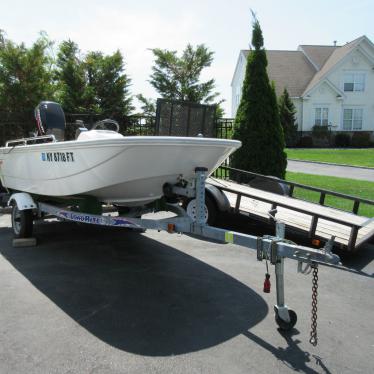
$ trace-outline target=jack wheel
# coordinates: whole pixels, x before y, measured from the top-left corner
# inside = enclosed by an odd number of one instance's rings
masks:
[[[206,193],[205,198],[205,210],[204,214],[205,218],[205,222],[209,225],[214,225],[215,222],[217,218],[217,209],[215,204],[211,198]],[[195,199],[190,199],[186,201],[183,205],[183,207],[186,211],[188,215],[189,216],[194,220],[196,220],[197,212],[196,203],[196,199],[194,198]]]
[[[14,204],[12,208],[12,213],[11,217],[14,236],[17,238],[28,238],[32,236],[33,226],[33,212],[31,209],[21,210],[18,209],[17,204]]]
[[[275,313],[275,320],[280,329],[284,331],[288,331],[292,329],[295,325],[297,321],[297,316],[296,312],[290,309],[288,311],[290,319],[289,323],[280,318],[277,311]]]

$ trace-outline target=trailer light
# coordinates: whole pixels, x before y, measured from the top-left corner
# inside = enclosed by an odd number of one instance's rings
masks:
[[[313,239],[312,241],[312,245],[316,246],[320,246],[321,242],[319,239]]]
[[[167,232],[169,233],[173,233],[175,230],[175,224],[169,223],[168,222],[167,228]]]

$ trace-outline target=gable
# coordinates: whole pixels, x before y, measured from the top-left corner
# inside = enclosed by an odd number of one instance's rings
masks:
[[[374,45],[366,36],[362,36],[343,46],[324,46],[300,45],[297,51],[266,50],[268,65],[267,69],[270,80],[275,82],[276,94],[281,95],[284,89],[287,89],[291,97],[305,97],[318,84],[325,81],[335,91],[337,96],[344,96],[340,82],[338,78],[334,77],[334,73],[349,59],[352,52],[357,52],[361,53],[359,60],[365,60],[373,69],[374,65]],[[240,85],[244,79],[246,63],[249,50],[241,50],[237,62],[231,85],[233,88]]]
[[[374,47],[370,41],[364,36],[362,36],[347,44],[334,50],[334,51],[328,59],[322,68],[322,69],[317,72],[304,91],[303,96],[307,95],[312,88],[319,82],[326,78],[329,74],[340,66],[345,60],[351,56],[354,51],[361,50],[370,60],[370,55],[361,47],[361,43],[365,45],[374,51]]]
[[[314,99],[317,98],[322,101],[327,99],[328,98],[332,99],[333,98],[335,99],[339,97],[343,98],[345,95],[343,91],[342,91],[328,79],[324,79],[320,81],[310,90],[309,89],[308,95],[303,98],[307,99],[313,97]]]

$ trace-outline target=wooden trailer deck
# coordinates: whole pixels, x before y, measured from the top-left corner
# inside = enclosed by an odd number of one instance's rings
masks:
[[[233,210],[236,212],[244,214],[261,221],[271,222],[272,218],[269,216],[268,212],[273,209],[277,209],[276,218],[282,221],[286,224],[286,228],[307,235],[312,239],[316,238],[326,241],[335,235],[335,241],[341,247],[351,251],[355,251],[367,241],[374,236],[374,218],[365,217],[326,206],[274,193],[268,192],[242,184],[227,180],[208,178],[207,182],[215,186],[224,192],[228,199]]]

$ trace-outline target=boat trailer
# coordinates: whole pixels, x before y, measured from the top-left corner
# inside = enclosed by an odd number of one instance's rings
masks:
[[[318,264],[332,266],[339,264],[340,258],[332,252],[334,237],[330,239],[322,249],[318,249],[297,245],[285,238],[285,223],[276,220],[276,235],[259,237],[231,231],[210,226],[206,222],[205,192],[206,168],[200,167],[195,169],[195,178],[190,184],[167,186],[167,190],[176,196],[196,199],[196,220],[192,219],[178,203],[168,203],[164,209],[153,209],[153,212],[165,210],[177,213],[174,217],[159,219],[135,218],[130,215],[99,215],[73,211],[66,207],[50,204],[42,201],[38,202],[36,197],[24,192],[18,192],[11,195],[7,205],[13,205],[12,214],[12,224],[14,233],[19,237],[32,236],[27,234],[31,232],[34,219],[42,219],[54,217],[63,220],[89,224],[128,228],[138,230],[152,229],[172,233],[186,233],[196,235],[202,239],[211,239],[226,243],[236,244],[245,248],[257,251],[257,260],[261,261],[265,260],[267,270],[265,275],[264,292],[270,292],[270,276],[268,268],[268,262],[275,267],[276,288],[275,321],[281,330],[291,330],[297,322],[297,314],[285,303],[284,282],[284,260],[288,258],[298,261],[298,272],[305,274],[313,273],[312,320],[310,344],[317,345],[317,299],[318,277]],[[149,212],[149,209],[141,212],[143,214]],[[270,210],[269,215],[275,213]]]

